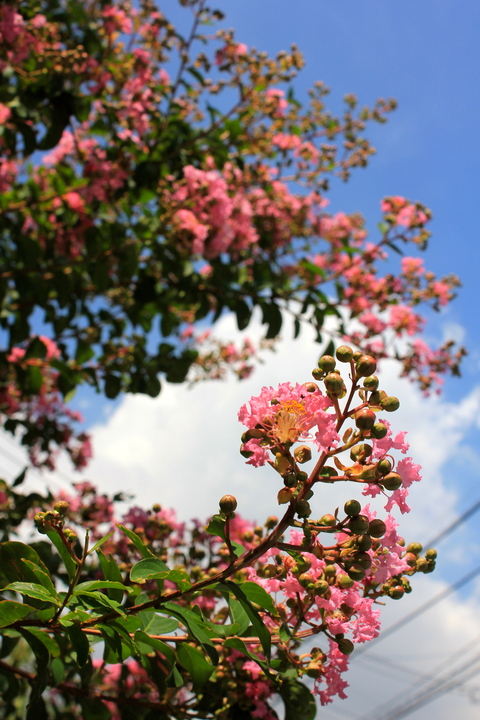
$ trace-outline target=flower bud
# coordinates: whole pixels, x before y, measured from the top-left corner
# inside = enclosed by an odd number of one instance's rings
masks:
[[[295,488],[298,482],[297,476],[294,473],[290,473],[283,478],[284,484],[287,488]]]
[[[225,495],[220,499],[219,503],[220,511],[226,515],[229,515],[235,511],[237,507],[237,502],[236,498],[232,495]]]
[[[243,434],[241,438],[244,443],[251,439],[262,439],[265,435],[264,430],[255,428],[247,429]]]
[[[350,578],[355,581],[360,581],[364,579],[366,574],[366,569],[359,564],[354,563],[348,568],[347,572]]]
[[[330,586],[329,585],[327,581],[320,579],[315,582],[314,585],[313,589],[316,595],[321,595],[319,596],[325,595],[328,591]]]
[[[342,398],[346,393],[346,388],[342,378],[338,375],[331,372],[325,377],[324,382],[327,393],[333,397]]]
[[[356,461],[360,461],[365,459],[369,457],[372,453],[372,448],[370,445],[361,443],[355,446],[350,450],[350,456],[352,460]]]
[[[360,565],[367,570],[371,567],[372,563],[372,559],[370,555],[366,552],[359,551],[359,552],[354,553],[353,558],[354,563]]]
[[[386,525],[381,519],[374,519],[370,521],[368,531],[369,535],[374,538],[379,538],[383,536],[387,530]]]
[[[390,491],[394,491],[400,488],[402,484],[402,479],[399,474],[394,472],[390,472],[378,481],[385,489]]]
[[[65,501],[62,500],[57,502],[54,506],[54,510],[59,513],[60,516],[63,517],[65,516],[69,509],[69,503]]]
[[[396,600],[402,598],[405,592],[404,588],[400,585],[398,585],[390,589],[389,593],[388,593],[391,598]]]
[[[34,522],[37,529],[39,533],[44,534],[46,534],[47,530],[45,527],[45,513],[43,512],[38,512],[34,517]]]
[[[399,408],[400,404],[399,399],[393,396],[388,396],[381,400],[381,405],[383,409],[387,412],[394,412]]]
[[[377,365],[376,360],[372,357],[368,355],[362,355],[356,362],[356,370],[357,376],[362,377],[370,376],[375,372]]]
[[[336,361],[332,356],[328,355],[322,355],[318,361],[318,367],[325,373],[329,373],[334,369],[336,365]]]
[[[420,572],[424,572],[430,569],[430,567],[428,561],[424,558],[419,558],[417,559],[416,564],[416,570]]]
[[[307,382],[303,384],[307,392],[313,393],[319,390],[319,388],[317,384],[312,382]]]
[[[252,457],[254,453],[252,451],[245,449],[243,443],[240,447],[240,453],[243,457],[248,458]]]
[[[364,388],[370,391],[375,391],[377,390],[379,385],[379,381],[378,377],[374,375],[371,375],[364,378],[363,385]]]
[[[319,523],[322,526],[326,526],[327,528],[334,528],[337,523],[337,519],[332,515],[330,514],[326,514],[320,518]],[[330,530],[324,530],[327,532],[332,532],[333,530],[334,529]]]
[[[357,540],[357,549],[364,552],[368,550],[372,547],[372,541],[370,535],[366,534],[359,536]],[[370,531],[372,524],[376,522],[375,520],[371,520],[369,527]]]
[[[360,350],[354,352],[353,357],[354,362],[357,362],[363,355],[363,354]]]
[[[340,362],[345,363],[350,362],[353,358],[354,354],[352,348],[346,345],[343,345],[336,349],[336,357]]]
[[[361,505],[356,499],[351,499],[345,503],[344,507],[344,511],[347,515],[351,517],[359,515],[361,510]]]
[[[376,416],[375,412],[367,408],[364,408],[355,414],[355,423],[357,428],[361,430],[370,430],[373,426],[375,424]]]
[[[372,426],[370,433],[371,437],[375,439],[381,439],[385,437],[388,433],[388,429],[385,424],[381,422],[377,422]]]
[[[382,475],[386,475],[390,472],[392,467],[392,463],[386,458],[384,458],[377,463],[376,469],[378,473]]]
[[[339,588],[343,589],[347,589],[351,588],[354,584],[354,580],[347,575],[342,574],[338,574],[336,580],[337,584]]]
[[[299,518],[306,518],[310,516],[311,512],[311,508],[309,502],[306,500],[302,499],[297,502],[295,508],[297,514]]]
[[[416,555],[420,554],[423,548],[421,544],[416,542],[411,542],[413,543],[409,543],[406,549],[408,553],[412,553]]]
[[[312,375],[315,380],[320,380],[323,378],[324,374],[322,370],[319,368],[317,367],[312,370]]]
[[[369,529],[369,522],[368,518],[364,515],[358,515],[351,518],[348,523],[348,526],[351,531],[356,534],[362,534],[366,533]]]
[[[307,573],[301,573],[297,579],[300,585],[305,588],[311,583],[315,582],[315,581],[313,576]]]
[[[310,447],[306,445],[302,445],[297,447],[296,447],[294,451],[294,455],[296,462],[302,464],[309,461],[312,457],[312,453]]]
[[[348,639],[344,638],[338,641],[338,648],[342,654],[346,655],[350,655],[353,651],[354,649],[354,645],[352,641]]]
[[[427,550],[425,554],[425,558],[429,560],[435,560],[437,557],[437,552],[435,549],[431,548]]]

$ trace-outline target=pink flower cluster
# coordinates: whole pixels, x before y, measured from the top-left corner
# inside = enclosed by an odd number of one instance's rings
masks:
[[[309,393],[304,386],[297,383],[294,387],[289,383],[282,383],[275,389],[271,387],[264,387],[259,396],[251,398],[248,404],[243,405],[238,414],[238,420],[250,429],[263,428],[269,441],[253,438],[244,443],[243,449],[253,453],[247,462],[255,466],[264,465],[270,458],[269,450],[279,445],[307,439],[311,439],[320,451],[327,450],[339,440],[336,430],[336,416],[325,411],[331,404],[330,400],[318,390]],[[313,435],[309,432],[315,428]]]

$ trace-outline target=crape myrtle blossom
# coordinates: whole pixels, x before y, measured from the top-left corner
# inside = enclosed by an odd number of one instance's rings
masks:
[[[335,427],[336,419],[334,415],[325,411],[331,406],[331,401],[318,390],[312,393],[307,391],[304,385],[297,384],[294,386],[289,383],[281,383],[278,388],[264,387],[259,396],[251,398],[248,404],[243,405],[238,414],[238,420],[251,429],[264,429],[268,439],[253,438],[244,443],[244,449],[253,453],[247,463],[257,466],[265,465],[269,458],[269,449],[280,444],[291,443],[304,439],[311,439],[320,451],[326,450],[339,440]],[[314,433],[309,432],[315,428]]]

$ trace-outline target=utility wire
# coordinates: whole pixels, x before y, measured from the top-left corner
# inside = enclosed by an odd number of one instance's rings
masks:
[[[427,547],[431,547],[437,544],[441,541],[473,515],[480,510],[480,499],[468,508],[463,514],[427,543],[423,544]]]
[[[383,630],[380,636],[370,641],[369,646],[360,648],[356,652],[356,657],[369,650],[372,645],[377,643],[395,632],[402,627],[440,602],[454,592],[470,582],[480,574],[480,566],[477,567],[455,583],[450,585],[444,590],[418,607],[410,613],[397,621],[392,625]]]

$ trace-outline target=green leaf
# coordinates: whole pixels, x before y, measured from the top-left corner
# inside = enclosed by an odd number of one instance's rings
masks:
[[[80,590],[81,591],[75,590],[75,597],[85,599],[83,601],[88,607],[97,608],[102,606],[115,611],[117,613],[123,617],[127,617],[119,602],[110,599],[107,595],[99,592]]]
[[[170,570],[166,564],[157,558],[147,558],[140,561],[133,566],[130,575],[130,580],[133,582],[141,582],[150,579],[160,578],[160,576],[164,577]]]
[[[31,547],[23,543],[14,541],[4,543],[0,545],[0,566],[8,581],[40,582],[45,587],[50,590],[52,595],[57,595],[48,570],[36,551]]]
[[[145,610],[138,613],[137,617],[140,619],[143,631],[151,635],[162,635],[170,633],[174,631],[178,628],[179,624],[176,619],[162,616],[152,611]]]
[[[52,657],[49,651],[45,645],[32,631],[25,628],[20,628],[19,631],[26,641],[34,653],[36,660],[37,672],[30,696],[28,708],[30,710],[35,707],[40,700],[41,695],[47,686],[49,676]]]
[[[35,612],[35,608],[32,607],[25,604],[14,601],[8,601],[2,600],[0,603],[0,627],[6,627],[17,621],[21,620],[31,612]]]
[[[235,583],[226,580],[224,583],[219,583],[217,587],[234,595],[242,605],[249,618],[256,633],[261,643],[267,659],[270,659],[271,645],[271,639],[270,632],[264,624],[256,609],[252,606],[251,602],[243,591],[240,586]]]
[[[111,715],[110,711],[104,703],[99,699],[94,697],[90,697],[86,699],[81,698],[80,702],[82,710],[81,716],[82,720],[111,720]]]
[[[124,593],[129,593],[133,592],[133,589],[125,586],[123,583],[114,581],[104,580],[97,580],[93,581],[88,581],[81,583],[77,585],[74,591],[74,595],[86,590],[90,590],[107,589],[111,588],[115,589],[119,589]]]
[[[95,351],[92,347],[91,343],[81,339],[78,339],[77,346],[75,356],[75,361],[80,365],[82,365],[90,360],[95,355]]]
[[[272,339],[277,337],[281,330],[283,319],[280,308],[273,301],[269,304],[265,303],[261,304],[263,316],[262,319],[263,324],[268,324],[268,329],[266,335],[266,339]]]
[[[199,650],[185,643],[179,643],[177,650],[177,656],[179,662],[187,671],[193,682],[193,690],[195,691],[202,687],[214,671],[214,667],[208,662]]]
[[[121,391],[122,380],[120,376],[110,374],[106,376],[105,381],[104,389],[106,397],[110,399],[114,399],[118,396]]]
[[[202,646],[214,664],[217,665],[219,660],[218,653],[211,639],[215,635],[201,617],[194,612],[175,603],[166,601],[159,609],[159,613],[165,611],[165,614],[172,615],[177,618],[186,626],[188,631]]]
[[[219,537],[223,540],[225,540],[225,532],[226,518],[219,514],[217,514],[212,516],[208,523],[203,529],[210,535]]]
[[[115,531],[111,531],[97,541],[93,547],[88,551],[88,554],[91,554],[96,551],[111,537],[113,536]]]
[[[297,680],[284,680],[280,686],[279,691],[285,706],[285,720],[313,720],[316,715],[316,705],[315,700],[309,688],[304,684]]]
[[[12,487],[15,487],[21,484],[22,484],[25,479],[28,468],[28,466],[26,466],[22,471],[15,479],[12,484]]]
[[[82,630],[78,624],[74,623],[65,629],[67,633],[77,657],[77,661],[80,666],[84,666],[88,660],[90,653],[90,644],[87,635]]]
[[[249,600],[263,608],[269,612],[274,616],[278,616],[278,613],[272,598],[270,594],[262,587],[254,582],[249,581],[238,584]]]
[[[49,538],[59,553],[64,563],[69,578],[71,582],[75,576],[77,567],[72,557],[62,541],[58,533],[54,531],[51,531],[46,533]]]
[[[176,660],[176,656],[174,650],[164,642],[158,639],[150,637],[147,633],[139,629],[135,634],[135,641],[140,648],[142,644],[160,653],[164,657],[168,664],[168,670],[171,670],[175,664]]]
[[[101,551],[97,550],[97,555],[99,559],[102,569],[104,575],[107,580],[119,583],[124,587],[123,578],[122,574],[116,562],[111,555],[107,558]],[[107,593],[110,598],[118,602],[121,602],[123,598],[123,590],[108,588]]]
[[[143,558],[153,558],[157,559],[155,555],[147,546],[143,541],[136,533],[120,524],[117,524],[117,526],[131,541],[140,553]]]
[[[22,582],[13,582],[6,586],[2,591],[9,590],[15,591],[21,593],[21,594],[44,602],[48,602],[60,606],[62,604],[58,596],[54,596],[45,588],[41,585],[37,584]]]

